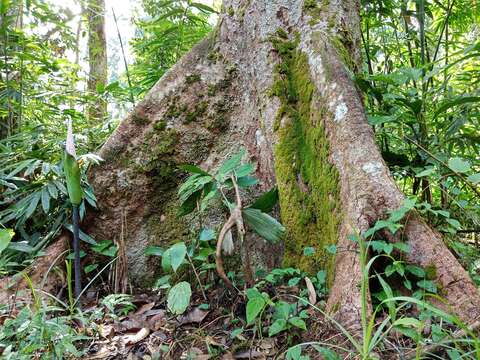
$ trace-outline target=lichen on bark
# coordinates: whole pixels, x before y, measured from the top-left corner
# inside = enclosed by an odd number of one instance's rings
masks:
[[[271,94],[278,97],[281,102],[276,124],[278,139],[275,149],[275,171],[279,190],[281,219],[287,230],[285,241],[285,257],[284,262],[286,266],[294,266],[311,273],[320,269],[327,270],[329,284],[333,280],[335,259],[325,248],[336,243],[338,236],[338,228],[341,218],[338,178],[337,170],[329,161],[329,146],[322,120],[323,116],[330,116],[326,106],[322,105],[322,100],[310,78],[308,61],[306,55],[297,49],[298,39],[289,40],[284,31],[278,31],[276,35],[270,39],[280,58],[280,62],[276,67],[276,78]],[[304,247],[314,247],[316,251],[313,256],[303,256]]]

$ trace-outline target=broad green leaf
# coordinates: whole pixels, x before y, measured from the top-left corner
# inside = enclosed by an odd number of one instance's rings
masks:
[[[45,214],[48,214],[50,207],[50,195],[48,192],[47,188],[44,187],[41,192],[41,199],[42,207],[44,211]]]
[[[0,228],[0,254],[7,248],[11,241],[14,235],[15,234],[13,230],[9,229]]]
[[[278,189],[277,187],[273,187],[273,188],[263,194],[258,198],[257,198],[253,204],[248,207],[253,208],[254,208],[259,210],[265,213],[268,213],[272,211],[274,207],[278,202]]]
[[[241,188],[246,188],[257,184],[258,182],[259,181],[255,178],[251,176],[244,176],[237,179],[237,185]]]
[[[87,274],[93,271],[98,268],[98,264],[90,264],[86,266],[83,269],[86,274]]]
[[[170,248],[166,250],[165,250],[162,256],[162,258],[161,265],[164,272],[171,272],[172,268],[171,264],[170,249]]]
[[[242,212],[245,222],[250,228],[256,232],[261,236],[268,241],[275,243],[281,240],[285,232],[285,228],[275,219],[269,215],[257,209],[251,208],[244,208]]]
[[[327,360],[341,360],[342,358],[337,354],[333,351],[325,347],[322,347],[316,344],[311,345],[319,352],[322,357],[322,359]]]
[[[261,296],[257,296],[259,297],[254,297],[250,299],[247,303],[246,310],[246,319],[248,324],[252,324],[260,313],[262,312],[266,304],[265,299]]]
[[[70,260],[74,260],[75,254],[72,252],[70,252],[69,255],[66,256],[66,259]],[[82,250],[80,250],[79,254],[80,258],[84,258],[86,256],[86,252]]]
[[[209,176],[211,175],[209,173],[194,165],[190,164],[185,164],[183,165],[182,165],[177,166],[181,169],[194,174],[199,174]]]
[[[425,271],[420,267],[412,265],[407,265],[405,270],[417,277],[421,278],[425,277]]]
[[[386,254],[390,255],[393,250],[393,245],[390,243],[385,243],[384,247],[383,249]]]
[[[243,330],[243,326],[242,328],[237,328],[231,331],[230,336],[231,339],[235,339],[241,335],[244,329]]]
[[[436,293],[437,289],[435,282],[434,282],[430,280],[421,280],[417,282],[417,286],[427,291],[432,293]]]
[[[286,319],[290,316],[291,312],[295,310],[295,306],[294,304],[292,309],[292,305],[287,302],[283,301],[280,301],[275,304],[275,308],[274,319]]]
[[[394,243],[393,246],[402,252],[407,253],[408,253],[410,249],[409,248],[408,244],[400,242],[398,243]]]
[[[455,172],[460,173],[465,173],[469,171],[470,169],[470,164],[466,161],[460,158],[456,157],[455,158],[451,158],[448,162],[448,164],[449,168]]]
[[[25,213],[24,217],[28,219],[33,213],[36,209],[40,200],[41,196],[41,193],[39,192],[35,192],[30,198],[30,203],[28,207],[25,212]]]
[[[174,244],[170,249],[170,253],[172,269],[176,272],[176,271],[183,262],[185,258],[187,251],[187,249],[185,243],[181,242],[181,243]]]
[[[195,174],[189,177],[185,183],[181,185],[178,191],[181,203],[185,202],[195,193],[203,189],[207,184],[211,183],[213,179],[210,175],[206,175]]]
[[[417,174],[416,173],[416,177],[425,177],[431,175],[435,170],[435,168],[434,167],[430,167],[426,169]]]
[[[209,241],[215,239],[216,237],[215,231],[212,229],[205,228],[200,232],[199,239],[201,241]]]
[[[294,326],[303,330],[306,330],[306,324],[304,320],[299,317],[293,317],[289,319],[288,322]]]
[[[475,184],[480,183],[480,173],[475,173],[477,174],[473,174],[467,177],[467,180]]]
[[[21,241],[19,242],[10,242],[9,246],[8,244],[8,249],[22,252],[27,253],[31,253],[36,250],[25,241]]]
[[[409,317],[404,317],[406,318],[401,318],[396,320],[393,324],[393,326],[404,326],[413,327],[419,329],[422,327],[422,322],[417,319]]]
[[[386,243],[385,241],[375,240],[369,242],[370,246],[374,249],[373,250],[379,253],[384,252],[384,250]]]
[[[253,165],[254,164],[247,163],[242,165],[241,165],[235,170],[235,174],[237,178],[240,178],[251,174],[255,169]]]
[[[457,230],[461,228],[461,225],[459,221],[455,219],[447,218],[446,220],[451,226]]]
[[[250,288],[246,290],[246,294],[248,299],[252,299],[257,297],[261,297],[263,298],[262,294],[259,292],[257,288]]]
[[[448,100],[442,103],[439,107],[435,112],[434,114],[434,118],[438,117],[440,114],[445,113],[449,109],[455,106],[463,104],[470,103],[480,102],[480,97],[459,97],[453,100]]]
[[[393,122],[397,121],[398,117],[397,116],[387,115],[368,115],[367,118],[370,125],[378,125],[386,123]]]
[[[269,337],[271,337],[287,329],[287,321],[284,319],[277,319],[269,328]]]
[[[150,256],[162,256],[164,253],[163,249],[157,246],[150,246],[145,249],[145,255]]]
[[[92,245],[97,245],[97,244],[96,240],[81,230],[79,228],[79,236],[80,240]],[[72,224],[69,223],[64,225],[69,231],[73,233],[73,228]]]
[[[301,356],[302,350],[302,349],[300,345],[296,345],[294,346],[289,348],[286,354],[286,360],[299,360]]]
[[[155,282],[155,283],[153,287],[155,289],[167,289],[171,287],[170,283],[169,282],[171,278],[171,275],[165,275],[161,277]]]
[[[171,268],[175,273],[177,270],[183,262],[185,258],[187,253],[187,249],[185,243],[181,242],[175,244],[168,249],[163,253],[162,260],[162,268],[167,271]]]
[[[167,301],[167,307],[173,314],[178,315],[184,313],[189,305],[191,296],[191,288],[188,282],[183,281],[177,284],[171,288],[168,294]]]
[[[231,172],[237,167],[240,165],[241,161],[245,154],[245,150],[246,149],[242,148],[239,153],[235,154],[221,165],[218,171],[218,177],[222,180]]]

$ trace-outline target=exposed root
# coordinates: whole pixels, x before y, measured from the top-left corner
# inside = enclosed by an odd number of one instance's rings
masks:
[[[231,282],[225,273],[223,264],[222,251],[223,241],[227,232],[235,225],[234,210],[227,221],[223,226],[221,230],[217,241],[216,252],[216,268],[217,272],[220,277],[225,283],[229,289],[233,292],[235,290]]]
[[[56,272],[52,271],[53,267],[62,263],[69,247],[69,234],[65,232],[60,235],[56,241],[46,248],[44,256],[39,258],[29,267],[17,276],[6,277],[0,280],[0,304],[14,304],[19,300],[30,302],[32,299],[32,294],[27,290],[29,286],[25,276],[20,276],[23,274],[27,275],[36,290],[41,290],[48,293],[53,292],[61,280]]]

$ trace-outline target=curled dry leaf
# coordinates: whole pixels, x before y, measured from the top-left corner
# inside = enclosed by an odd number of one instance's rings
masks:
[[[121,337],[121,339],[124,343],[126,345],[132,345],[137,343],[144,339],[149,335],[150,331],[148,328],[141,328],[137,333],[133,334],[128,334]]]
[[[315,289],[313,284],[311,280],[307,277],[305,277],[305,281],[307,288],[309,296],[309,301],[312,305],[316,304],[317,300],[317,297]]]

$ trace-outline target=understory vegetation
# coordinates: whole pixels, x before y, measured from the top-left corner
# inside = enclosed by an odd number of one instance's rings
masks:
[[[85,91],[89,76],[84,45],[89,20],[86,12],[92,1],[80,0],[71,2],[81,10],[79,14],[58,1],[28,0],[0,0],[0,290],[10,289],[16,294],[0,303],[0,358],[9,359],[131,358],[136,359],[354,359],[480,359],[479,326],[473,328],[442,307],[442,290],[435,281],[437,268],[409,265],[404,256],[412,250],[403,241],[392,243],[378,234],[383,230],[400,234],[410,213],[417,212],[442,235],[448,247],[480,288],[480,2],[473,0],[407,0],[361,1],[361,31],[363,68],[350,75],[362,93],[368,117],[383,156],[399,188],[408,196],[402,205],[362,234],[352,233],[349,239],[359,245],[361,262],[362,321],[360,330],[347,329],[325,310],[332,280],[335,255],[344,250],[329,241],[338,227],[335,183],[338,175],[331,165],[313,163],[308,152],[313,144],[322,148],[322,159],[329,159],[323,127],[305,135],[303,120],[310,109],[312,85],[304,69],[307,61],[281,31],[267,39],[280,58],[271,96],[280,98],[281,112],[299,121],[281,129],[275,155],[283,172],[272,189],[260,192],[254,164],[247,161],[246,150],[240,147],[213,170],[190,164],[179,167],[183,181],[178,190],[178,217],[195,220],[188,240],[147,248],[144,254],[162,270],[151,289],[138,290],[119,280],[126,249],[113,239],[97,239],[79,229],[82,284],[80,296],[74,289],[76,268],[74,251],[65,250],[65,260],[54,259],[38,285],[33,282],[28,271],[58,236],[75,234],[77,227],[72,213],[78,208],[80,221],[97,209],[97,199],[87,176],[89,168],[104,161],[96,154],[122,119],[172,66],[199,41],[219,30],[212,25],[221,12],[234,17],[233,9],[222,9],[217,2],[150,0],[135,1],[136,11],[128,21],[136,35],[127,41],[117,23],[115,55],[121,54],[122,62],[109,60],[109,80],[93,92]],[[270,270],[254,269],[250,241],[281,244],[289,225],[297,242],[287,244],[284,266]],[[301,167],[302,176],[326,191],[310,196],[298,190],[295,164]],[[68,155],[75,157],[81,190],[72,202],[72,187],[66,166]],[[108,102],[109,114],[106,119],[91,119],[86,109],[99,102]],[[304,1],[304,8],[312,15],[329,1]],[[206,226],[202,220],[207,212],[221,214],[218,226]],[[48,275],[55,274],[62,281],[43,291]],[[73,151],[67,139],[67,123],[73,124]],[[14,290],[20,280],[28,285],[21,293]],[[316,226],[310,220],[318,214],[323,216]],[[290,196],[281,199],[279,188]],[[114,21],[107,7],[107,19]],[[371,310],[367,299],[373,298]]]

